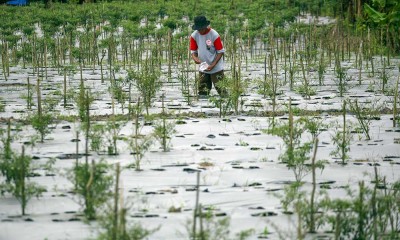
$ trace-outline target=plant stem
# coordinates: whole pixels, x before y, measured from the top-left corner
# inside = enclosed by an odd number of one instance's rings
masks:
[[[312,189],[310,203],[310,227],[309,231],[312,233],[316,232],[315,231],[315,208],[314,203],[315,199],[316,187],[316,169],[315,162],[318,146],[318,138],[315,138],[314,149],[314,151],[312,159]]]

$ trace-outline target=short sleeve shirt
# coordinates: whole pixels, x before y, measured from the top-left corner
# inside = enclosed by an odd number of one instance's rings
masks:
[[[214,60],[218,52],[219,53],[224,53],[225,51],[219,34],[214,29],[210,28],[208,32],[204,34],[200,34],[197,30],[192,33],[190,39],[190,47],[191,53],[197,53],[199,58],[201,62],[206,62],[210,65]],[[207,71],[206,73],[212,74],[223,70],[224,64],[222,57],[219,61],[211,71]]]

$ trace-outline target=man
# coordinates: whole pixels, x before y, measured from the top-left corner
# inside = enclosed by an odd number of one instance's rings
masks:
[[[207,20],[205,16],[197,16],[194,20],[194,24],[191,28],[195,31],[191,34],[190,41],[190,49],[192,58],[196,64],[201,64],[199,68],[199,96],[207,96],[210,92],[213,84],[221,97],[227,93],[216,85],[224,76],[224,68],[223,55],[225,51],[219,33],[210,27],[210,21]]]

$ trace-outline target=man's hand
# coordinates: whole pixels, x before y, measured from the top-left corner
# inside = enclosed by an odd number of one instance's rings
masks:
[[[210,65],[207,67],[208,68],[203,71],[211,71],[215,66],[215,64],[211,64],[213,65]]]
[[[211,63],[205,71],[211,71],[217,64],[222,57],[223,55],[223,53],[218,53],[216,56],[215,60]]]
[[[201,62],[199,58],[198,57],[197,53],[194,53],[190,56],[192,56],[192,58],[196,64],[200,64]]]

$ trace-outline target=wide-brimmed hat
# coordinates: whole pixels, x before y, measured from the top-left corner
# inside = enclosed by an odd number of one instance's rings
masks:
[[[194,25],[192,27],[193,30],[200,30],[206,28],[207,28],[210,23],[211,22],[207,20],[205,16],[198,16],[194,18]]]

